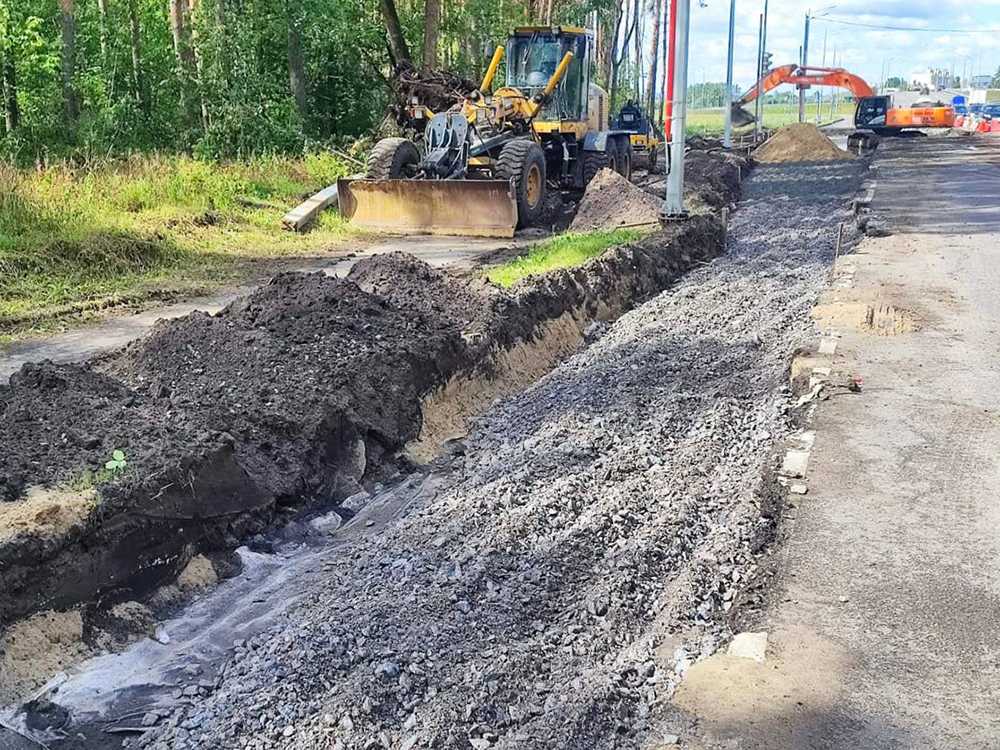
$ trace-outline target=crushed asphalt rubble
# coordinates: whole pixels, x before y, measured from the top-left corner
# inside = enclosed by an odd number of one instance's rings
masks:
[[[811,336],[810,308],[827,279],[837,232],[866,167],[860,161],[763,167],[745,184],[745,199],[729,224],[729,251],[612,323],[594,323],[587,331],[588,345],[520,394],[498,401],[480,417],[435,472],[439,482],[374,524],[373,532],[339,539],[311,572],[296,578],[301,595],[263,631],[235,642],[217,677],[176,686],[173,699],[148,708],[123,744],[132,748],[339,748],[345,750],[385,748],[641,748],[683,738],[688,724],[667,699],[689,665],[725,644],[735,618],[746,618],[760,600],[764,565],[783,500],[770,478],[782,440],[795,426],[787,381],[790,354]]]

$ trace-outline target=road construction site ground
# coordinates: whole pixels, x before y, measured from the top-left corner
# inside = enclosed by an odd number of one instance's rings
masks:
[[[854,254],[840,259],[835,283],[816,311],[819,324],[837,336],[836,353],[827,361],[835,381],[859,374],[865,384],[859,395],[834,387],[814,415],[815,442],[807,468],[808,491],[789,510],[776,590],[755,630],[769,631],[767,657],[762,663],[719,655],[692,668],[674,700],[692,716],[698,729],[683,742],[689,748],[756,748],[777,750],[869,748],[875,750],[922,748],[985,750],[1000,745],[1000,576],[1000,459],[1000,367],[1000,143],[991,137],[884,139],[876,155],[874,210],[889,222],[893,236],[865,239]]]
[[[271,262],[268,267],[275,273],[286,271],[320,271],[333,276],[345,276],[358,259],[398,250],[407,252],[434,266],[466,271],[486,263],[498,263],[523,252],[532,242],[553,232],[565,230],[578,211],[580,196],[572,191],[551,191],[545,218],[547,229],[531,228],[519,232],[515,239],[458,238],[418,236],[398,237],[387,240],[361,243],[354,248],[344,248],[325,257]],[[71,323],[70,329],[60,334],[25,340],[0,348],[0,382],[4,382],[25,363],[46,360],[57,362],[77,362],[119,347],[147,333],[158,320],[179,318],[195,311],[216,312],[230,302],[247,294],[267,280],[267,275],[245,285],[220,291],[210,295],[152,307],[137,313],[111,309],[104,320],[81,326]],[[698,148],[714,148],[716,153],[695,150],[689,153],[687,175],[687,198],[696,210],[715,210],[730,203],[739,192],[739,172],[748,168],[743,157],[719,155],[717,141],[702,139]],[[664,188],[662,175],[652,175],[637,167],[635,181],[662,198]],[[615,221],[601,228],[613,228],[623,221]]]
[[[745,184],[746,197],[731,220],[728,255],[688,274],[680,283],[613,323],[593,326],[586,347],[522,394],[495,403],[435,473],[418,475],[365,507],[351,530],[320,547],[311,563],[279,560],[297,575],[285,587],[261,585],[257,597],[232,597],[261,566],[252,566],[197,605],[239,617],[248,601],[266,606],[241,623],[214,616],[216,653],[200,664],[183,614],[172,625],[180,647],[167,653],[172,682],[159,687],[163,657],[148,686],[109,694],[106,674],[145,677],[143,655],[165,645],[148,640],[81,673],[47,697],[71,713],[42,704],[14,720],[67,725],[46,737],[48,747],[108,747],[131,735],[130,744],[150,747],[445,748],[658,747],[687,736],[691,724],[667,699],[694,660],[711,654],[761,601],[769,545],[782,506],[772,478],[782,440],[794,427],[787,384],[788,356],[811,337],[810,308],[827,281],[836,232],[866,168],[862,162],[763,167]],[[246,554],[277,557],[288,552],[279,546]],[[227,645],[226,624],[243,630]]]
[[[73,328],[60,334],[22,341],[0,349],[0,382],[4,382],[25,363],[47,359],[56,362],[76,362],[119,347],[148,332],[157,320],[178,318],[195,311],[215,313],[234,300],[251,292],[257,285],[226,289],[211,295],[154,307],[135,314],[114,315],[96,324]],[[524,242],[465,238],[459,243],[453,238],[420,237],[375,242],[354,253],[285,264],[287,271],[321,271],[329,275],[345,276],[357,258],[403,249],[434,266],[468,267],[470,262],[486,253],[508,247],[517,247]]]

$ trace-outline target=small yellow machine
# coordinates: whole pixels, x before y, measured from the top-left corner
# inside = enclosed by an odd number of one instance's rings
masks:
[[[629,133],[632,150],[636,157],[645,157],[650,171],[654,170],[657,164],[658,150],[663,141],[662,135],[643,110],[635,102],[627,102],[620,111],[618,116],[614,121],[614,127],[620,131],[625,131]]]
[[[530,225],[540,219],[549,187],[583,188],[601,168],[610,166],[627,177],[631,175],[632,149],[628,132],[608,129],[607,94],[591,82],[592,37],[584,29],[573,27],[527,27],[514,30],[505,47],[497,47],[478,91],[444,112],[432,112],[419,101],[411,102],[412,119],[427,123],[418,139],[390,138],[381,140],[370,154],[365,180],[340,180],[338,190],[341,213],[355,226],[393,232],[512,237],[516,228]],[[506,84],[492,92],[493,82],[506,55]]]

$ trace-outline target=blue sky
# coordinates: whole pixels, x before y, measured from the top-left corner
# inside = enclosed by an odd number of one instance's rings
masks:
[[[811,25],[809,63],[819,65],[822,61],[825,35],[827,64],[831,66],[835,50],[838,63],[874,84],[879,81],[884,66],[894,75],[906,77],[914,70],[930,67],[942,67],[979,73],[995,72],[1000,64],[1000,33],[957,34],[940,32],[886,31],[828,23],[817,17]],[[810,7],[817,14],[828,8],[829,17],[870,24],[955,29],[1000,29],[1000,0],[981,2],[958,2],[954,0],[911,0],[818,2],[809,4],[787,0],[769,0],[768,48],[774,55],[774,64],[796,62],[803,34],[804,16]],[[698,0],[692,0],[691,48],[689,78],[690,83],[724,80],[729,0],[703,0],[707,7],[699,7]],[[743,88],[752,82],[755,68],[759,14],[763,8],[763,0],[737,0],[735,79]]]

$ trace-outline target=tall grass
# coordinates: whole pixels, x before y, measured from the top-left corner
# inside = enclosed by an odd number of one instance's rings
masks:
[[[79,168],[66,164],[37,172],[0,165],[0,334],[12,332],[34,318],[42,319],[57,310],[103,303],[119,298],[138,298],[163,289],[205,286],[223,280],[240,259],[305,253],[329,246],[347,235],[347,228],[335,214],[326,211],[309,234],[299,236],[281,229],[280,217],[303,198],[348,172],[348,165],[328,153],[301,158],[264,157],[246,163],[214,164],[181,157],[142,156]]]

